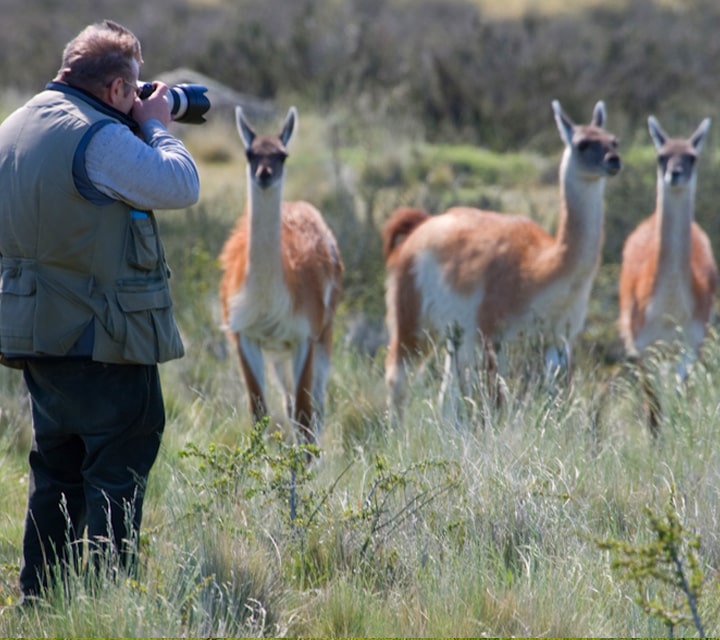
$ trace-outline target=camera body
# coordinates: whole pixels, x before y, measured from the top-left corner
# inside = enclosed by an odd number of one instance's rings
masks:
[[[204,114],[208,111],[211,105],[209,99],[205,94],[207,89],[204,85],[184,83],[171,86],[165,97],[170,107],[171,116],[174,121],[190,124],[201,124],[205,122]],[[138,86],[138,97],[142,100],[146,99],[155,91],[154,83],[139,81]]]

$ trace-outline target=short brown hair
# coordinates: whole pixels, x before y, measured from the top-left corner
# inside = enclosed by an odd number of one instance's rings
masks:
[[[72,40],[65,47],[60,68],[55,79],[92,92],[100,91],[118,76],[132,82],[133,76],[132,59],[142,64],[141,46],[139,40],[130,30],[111,20],[105,20],[86,27]]]

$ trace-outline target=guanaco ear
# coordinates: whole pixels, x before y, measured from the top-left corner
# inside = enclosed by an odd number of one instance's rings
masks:
[[[552,107],[556,123],[562,139],[567,146],[572,146],[572,140],[574,128],[574,124],[564,112],[558,100],[552,100]]]
[[[659,121],[654,116],[650,115],[648,118],[648,127],[650,135],[655,147],[659,151],[663,146],[667,140],[668,137],[660,125]]]
[[[242,107],[236,105],[235,112],[237,129],[246,149],[249,149],[256,136],[256,134],[245,118],[243,112]]]
[[[703,146],[704,140],[709,130],[711,122],[711,118],[705,118],[700,124],[696,130],[691,136],[690,141],[693,146],[695,150],[699,152]]]
[[[591,121],[591,125],[593,125],[600,128],[604,128],[607,118],[605,105],[603,100],[599,100],[594,107]]]
[[[291,106],[288,112],[286,119],[279,137],[284,146],[287,146],[292,135],[298,119],[297,110],[294,106]]]

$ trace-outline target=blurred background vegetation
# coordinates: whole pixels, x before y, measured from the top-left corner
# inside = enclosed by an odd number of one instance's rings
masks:
[[[586,113],[599,96],[608,101],[614,127],[642,134],[648,112],[669,116],[668,126],[688,127],[717,104],[720,66],[720,40],[714,37],[720,25],[720,8],[714,0],[600,2],[581,0],[573,2],[473,0],[300,0],[290,3],[279,0],[159,0],[123,3],[122,8],[110,0],[75,0],[71,11],[59,0],[3,0],[3,19],[0,28],[0,75],[5,85],[34,90],[56,71],[62,46],[87,22],[111,16],[134,30],[144,44],[145,74],[150,77],[179,66],[198,70],[239,91],[270,99],[296,94],[325,114],[339,108],[376,109],[418,124],[430,140],[462,141],[502,150],[529,147],[554,151],[556,138],[547,135],[547,116],[551,99],[560,97],[568,111]]]

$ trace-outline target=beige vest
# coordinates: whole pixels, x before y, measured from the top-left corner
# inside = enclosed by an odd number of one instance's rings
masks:
[[[46,89],[6,119],[0,127],[0,352],[7,358],[66,356],[82,336],[93,336],[87,355],[100,362],[152,364],[183,356],[183,347],[173,316],[168,281],[169,273],[154,214],[146,211],[146,217],[134,217],[128,205],[93,191],[84,169],[84,148],[94,131],[108,121],[116,121],[79,96]]]

